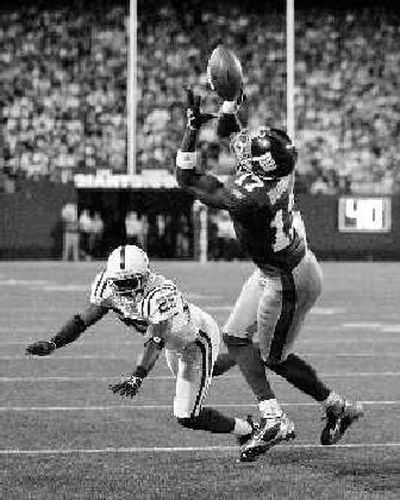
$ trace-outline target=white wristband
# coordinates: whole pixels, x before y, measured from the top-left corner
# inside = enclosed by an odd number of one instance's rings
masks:
[[[198,153],[196,152],[183,152],[179,149],[177,153],[176,162],[176,166],[182,169],[191,170],[195,169],[197,165],[198,161]]]
[[[237,102],[235,101],[224,101],[221,108],[221,112],[225,114],[235,114],[237,111]]]

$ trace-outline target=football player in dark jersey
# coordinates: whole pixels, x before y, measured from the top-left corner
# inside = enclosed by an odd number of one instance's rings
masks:
[[[217,129],[220,136],[232,137],[231,143],[236,159],[236,172],[223,183],[217,177],[198,168],[196,149],[197,136],[202,125],[216,115],[201,113],[200,98],[188,89],[187,124],[182,143],[177,155],[177,180],[182,187],[208,206],[226,210],[230,213],[238,240],[257,267],[245,283],[225,326],[223,337],[229,353],[216,368],[220,373],[237,363],[257,398],[262,420],[261,429],[241,448],[242,460],[251,460],[279,442],[294,437],[294,425],[282,411],[266,378],[265,366],[320,403],[326,411],[326,425],[321,434],[321,443],[328,445],[336,443],[351,423],[364,413],[360,404],[346,400],[326,386],[307,362],[290,351],[307,314],[321,293],[322,276],[320,267],[314,255],[308,248],[300,214],[294,210],[294,170],[298,152],[285,131],[264,126],[252,131],[242,129],[236,115],[236,102],[224,102]],[[259,349],[255,348],[252,337],[257,333]]]

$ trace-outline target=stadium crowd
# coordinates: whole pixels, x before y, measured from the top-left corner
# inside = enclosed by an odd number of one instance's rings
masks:
[[[44,176],[56,181],[70,181],[75,173],[90,173],[107,167],[117,174],[126,171],[126,137],[127,9],[117,4],[102,10],[29,7],[0,11],[0,82],[2,130],[0,144],[4,172],[30,177]],[[381,192],[392,192],[400,187],[400,107],[398,93],[398,76],[400,72],[400,15],[386,7],[366,7],[356,10],[300,9],[296,10],[296,140],[300,150],[299,172],[300,184],[314,192],[361,191],[366,184]],[[172,171],[182,124],[182,101],[186,84],[205,89],[207,57],[218,40],[222,40],[238,54],[244,67],[247,99],[242,116],[244,123],[252,125],[268,122],[284,127],[286,100],[285,14],[269,5],[267,11],[256,11],[237,4],[227,7],[225,3],[171,2],[139,2],[137,68],[137,171],[149,168],[165,168]],[[214,130],[210,129],[202,137],[203,149],[213,165],[219,160],[223,164],[230,164],[226,151],[216,143]],[[206,106],[216,105],[211,97]]]

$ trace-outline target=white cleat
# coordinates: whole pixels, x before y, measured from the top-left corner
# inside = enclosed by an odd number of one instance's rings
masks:
[[[240,448],[240,462],[253,462],[257,457],[259,455],[264,453],[274,446],[283,441],[288,441],[295,438],[294,424],[284,412],[281,416],[275,418],[267,419],[264,422],[257,431],[253,433],[252,437]]]

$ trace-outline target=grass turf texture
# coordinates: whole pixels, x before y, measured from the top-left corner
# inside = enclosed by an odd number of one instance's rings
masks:
[[[219,436],[182,429],[175,422],[171,410],[174,384],[162,359],[135,400],[124,400],[109,393],[107,385],[129,370],[140,346],[140,339],[132,334],[111,315],[83,335],[81,339],[48,358],[26,359],[23,353],[26,342],[49,337],[65,319],[84,303],[89,285],[98,267],[98,263],[31,263],[1,262],[0,270],[1,405],[0,409],[2,498],[155,498],[243,498],[389,499],[400,498],[400,311],[398,305],[400,265],[393,263],[323,263],[325,279],[323,295],[301,334],[297,347],[320,371],[329,384],[348,395],[367,401],[365,418],[350,430],[342,443],[361,447],[318,447],[321,411],[312,401],[276,377],[271,377],[278,397],[295,421],[297,437],[292,445],[280,445],[251,465],[236,464],[235,440],[230,436]],[[242,284],[252,268],[249,263],[166,263],[155,263],[156,269],[173,278],[222,324]],[[228,376],[214,380],[208,400],[211,405],[231,405],[220,409],[232,415],[257,414],[253,398],[235,369]],[[15,450],[51,450],[55,453],[21,454]]]

